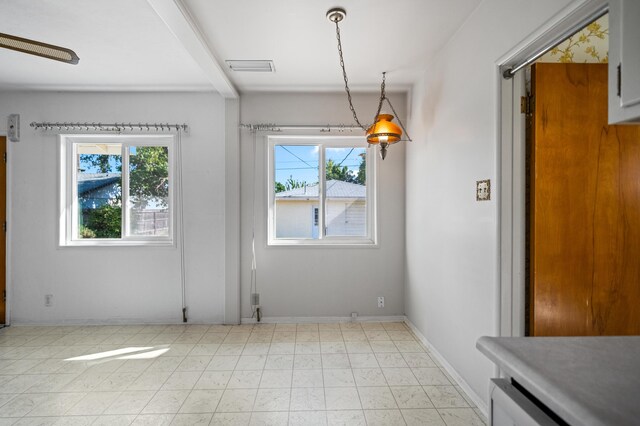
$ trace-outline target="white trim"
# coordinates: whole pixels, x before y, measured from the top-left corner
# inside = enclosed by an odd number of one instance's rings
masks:
[[[237,99],[239,97],[235,88],[225,73],[223,68],[211,49],[208,45],[205,37],[186,7],[182,3],[180,0],[147,0],[150,5],[189,54],[204,72],[206,77],[211,83],[214,88],[225,98]]]
[[[525,115],[520,113],[520,97],[525,94],[525,69],[517,72],[511,80],[503,79],[501,83],[502,103],[503,107],[499,115],[502,120],[501,133],[503,140],[511,139],[513,143],[503,144],[499,152],[500,176],[507,179],[501,179],[500,192],[500,258],[502,262],[499,271],[501,283],[511,283],[503,285],[499,293],[500,325],[499,336],[524,336],[525,324],[525,278],[524,274],[526,230],[525,225],[526,190],[525,161],[526,152],[525,145]]]
[[[59,166],[58,170],[59,184],[59,208],[58,247],[158,246],[175,247],[176,243],[177,213],[176,185],[179,185],[176,170],[176,134],[171,133],[167,134],[104,135],[100,134],[58,134],[59,146]],[[122,167],[121,179],[122,195],[122,237],[118,239],[79,239],[74,237],[73,230],[77,228],[77,187],[74,183],[77,178],[77,171],[75,165],[76,145],[91,142],[101,142],[121,145]],[[129,218],[128,197],[128,178],[129,150],[130,146],[163,146],[168,148],[169,205],[168,236],[145,236],[135,235],[129,236],[127,231]]]
[[[112,325],[116,324],[129,325],[161,324],[162,325],[182,325],[187,326],[192,324],[221,325],[225,324],[223,317],[216,321],[190,321],[186,324],[182,322],[181,318],[162,318],[149,320],[147,319],[143,320],[138,318],[116,318],[105,320],[91,320],[86,319],[71,319],[55,322],[23,321],[11,324],[13,326],[41,326],[88,325]],[[404,322],[406,318],[403,314],[396,316],[365,316],[357,317],[356,321],[352,321],[351,317],[263,317],[259,323],[253,318],[242,318],[241,324],[258,324],[262,323],[268,324],[279,323],[287,324],[302,323],[333,323],[356,322]]]
[[[11,324],[12,327],[31,326],[41,326],[45,327],[64,326],[101,326],[124,325],[181,325],[186,327],[190,325],[225,325],[221,317],[215,321],[190,321],[184,324],[180,311],[180,318],[165,318],[153,319],[127,318],[119,318],[104,320],[103,319],[93,320],[84,318],[80,319],[75,318],[50,322],[34,321],[32,322],[23,320],[19,322],[15,322]]]
[[[411,330],[420,341],[429,351],[431,356],[433,356],[444,368],[455,381],[464,391],[485,416],[486,418],[488,414],[488,405],[467,383],[457,371],[449,364],[444,356],[440,354],[433,344],[425,337],[407,317],[404,317],[404,322]]]
[[[239,324],[241,315],[240,254],[240,218],[241,214],[240,203],[240,159],[239,118],[240,110],[239,99],[225,99],[225,218],[225,263],[224,318],[226,324]]]
[[[287,324],[304,323],[333,323],[356,322],[405,322],[405,315],[398,315],[396,316],[359,316],[354,319],[350,316],[346,317],[331,316],[331,317],[262,317],[260,323],[266,323],[270,324],[277,323]],[[241,318],[241,324],[258,324],[257,320],[254,318]]]
[[[304,246],[319,247],[326,246],[333,247],[337,246],[360,247],[378,247],[377,216],[377,182],[376,171],[377,157],[373,146],[367,146],[364,136],[339,136],[287,135],[266,135],[267,141],[266,166],[267,174],[267,246],[271,247],[286,246]],[[276,145],[287,145],[320,145],[318,156],[319,166],[318,174],[319,186],[318,192],[319,216],[319,238],[315,239],[289,238],[275,238],[276,228],[275,197],[275,162],[274,149]],[[326,197],[325,188],[325,180],[321,177],[325,176],[325,149],[338,148],[353,148],[355,142],[362,142],[367,155],[366,172],[367,183],[366,188],[366,225],[367,235],[362,237],[352,236],[326,236],[324,231]]]
[[[128,234],[129,236],[130,228],[129,199],[130,189],[130,158],[129,160],[130,150],[128,145],[121,144],[121,197],[122,201],[121,222],[121,239],[125,239]],[[78,171],[76,167],[72,167],[72,176],[73,196],[72,201],[73,211],[73,220],[77,221],[80,208],[77,203],[78,197],[77,188],[78,190],[77,179]],[[72,163],[68,164],[73,164],[78,155],[77,149],[77,145],[73,145]],[[74,244],[77,241],[72,232],[71,240]],[[74,223],[72,230],[78,228],[78,224]],[[172,235],[170,229],[169,235]]]
[[[13,143],[9,139],[6,133],[0,133],[2,136],[6,137],[6,145],[7,159],[5,171],[6,175],[6,189],[5,198],[6,202],[5,206],[6,212],[7,230],[5,236],[5,288],[6,292],[5,313],[5,318],[4,325],[7,326],[11,325],[11,319],[12,283],[11,276],[12,278],[11,256],[12,250],[10,250],[13,232],[12,231],[12,217],[10,205],[12,207],[11,197],[13,193],[11,190],[12,184],[12,162],[13,152],[12,147]]]
[[[512,102],[513,122],[512,135],[513,139],[512,150],[512,158],[513,164],[511,168],[512,176],[512,207],[511,212],[515,211],[521,214],[512,215],[511,222],[512,227],[511,254],[512,273],[510,281],[514,284],[511,290],[511,325],[510,336],[521,337],[525,335],[525,294],[526,236],[526,222],[525,218],[526,204],[526,116],[520,113],[520,102],[521,96],[526,96],[525,70],[513,77],[513,91]]]
[[[545,47],[549,42],[555,40],[566,29],[587,18],[605,5],[609,4],[609,0],[574,0],[521,42],[516,45],[495,62],[501,68],[497,71],[502,79],[501,70],[508,68],[515,63],[528,58],[534,53]]]

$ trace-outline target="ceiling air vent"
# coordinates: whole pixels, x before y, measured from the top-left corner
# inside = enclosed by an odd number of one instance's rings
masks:
[[[272,60],[227,60],[225,61],[231,70],[239,72],[275,72],[275,68]]]

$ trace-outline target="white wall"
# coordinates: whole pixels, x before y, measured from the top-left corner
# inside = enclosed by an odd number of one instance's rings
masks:
[[[186,123],[190,125],[190,134],[183,137],[183,154],[185,245],[188,314],[190,322],[222,322],[224,313],[225,271],[225,142],[224,138],[225,108],[224,100],[216,94],[173,93],[169,94],[149,93],[130,94],[108,93],[52,93],[6,92],[0,94],[0,134],[6,134],[6,115],[13,113],[21,114],[22,139],[19,143],[9,143],[9,185],[10,273],[8,287],[12,323],[159,322],[181,322],[180,252],[177,248],[127,247],[57,247],[57,145],[55,133],[32,130],[28,124],[33,121],[143,122]],[[44,294],[53,294],[53,307],[44,307]]]
[[[375,315],[401,315],[404,311],[403,293],[405,232],[404,227],[404,187],[405,143],[392,145],[385,161],[378,164],[378,210],[379,248],[319,247],[267,247],[266,172],[266,138],[260,132],[256,139],[255,211],[257,268],[257,284],[265,317],[330,316],[349,316],[352,311],[362,316]],[[349,124],[353,121],[344,93],[305,94],[301,93],[254,93],[241,96],[241,119],[242,123],[311,124]],[[253,212],[254,167],[253,154],[254,136],[244,130],[241,134],[241,301],[242,318],[250,317],[251,243]],[[353,99],[361,121],[371,122],[377,106],[378,94],[356,94]],[[405,95],[389,95],[397,111],[404,119],[406,99]],[[385,308],[377,308],[377,296],[385,296]]]
[[[475,349],[475,342],[481,335],[495,335],[497,328],[498,254],[498,201],[499,185],[497,181],[498,87],[497,60],[511,50],[566,5],[569,0],[484,0],[436,58],[412,93],[411,133],[415,143],[407,145],[406,183],[407,268],[405,290],[405,310],[409,319],[480,397],[487,399],[489,379],[494,373],[493,365]],[[488,202],[475,202],[475,181],[489,178],[492,182],[492,200]]]

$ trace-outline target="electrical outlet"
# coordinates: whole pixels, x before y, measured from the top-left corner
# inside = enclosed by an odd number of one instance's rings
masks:
[[[383,296],[379,296],[381,297],[378,297],[378,308],[384,308],[385,302],[385,298]]]
[[[490,200],[491,191],[490,180],[486,180],[476,181],[476,201],[486,201]]]
[[[46,294],[45,297],[45,307],[51,307],[53,303],[53,295],[51,294]]]

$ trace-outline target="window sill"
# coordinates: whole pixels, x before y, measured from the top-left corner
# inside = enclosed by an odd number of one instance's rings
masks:
[[[170,240],[97,240],[83,240],[81,241],[75,240],[60,243],[59,248],[76,247],[171,247],[169,248],[177,246],[174,241]]]
[[[279,240],[270,240],[267,245],[269,247],[301,247],[324,248],[377,248],[378,244],[376,241],[368,239],[357,240],[347,239],[342,240],[336,239],[313,240],[297,239],[283,239]]]

